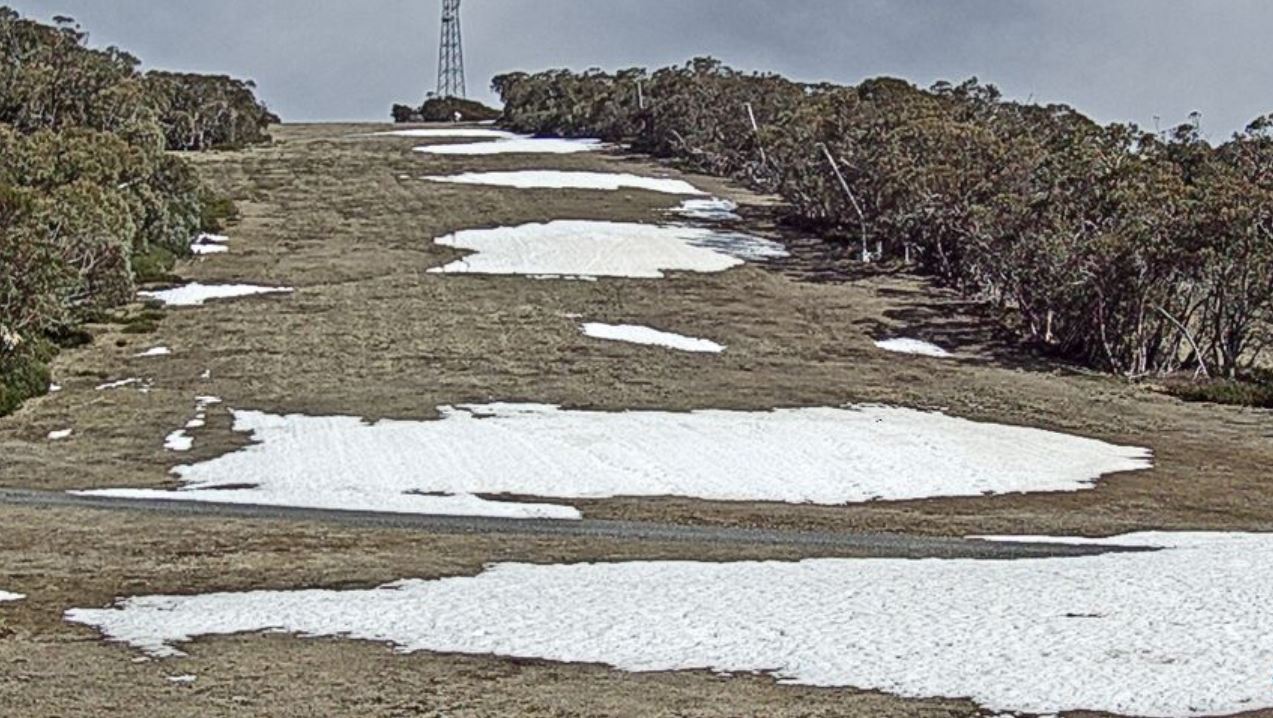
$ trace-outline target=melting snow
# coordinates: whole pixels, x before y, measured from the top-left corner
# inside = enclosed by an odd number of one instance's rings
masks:
[[[195,683],[198,680],[196,675],[185,675],[167,676],[165,679],[172,683],[182,685],[187,685]]]
[[[691,219],[717,222],[726,221],[738,221],[743,218],[737,214],[738,205],[730,200],[715,198],[708,199],[688,199],[683,204],[672,212]]]
[[[160,346],[162,347],[156,347],[135,355],[137,358],[146,358],[168,356],[172,354],[171,348]]]
[[[761,412],[704,411],[691,413],[566,411],[553,406],[496,404],[487,406],[441,407],[442,420],[366,422],[355,417],[277,416],[255,411],[234,411],[234,430],[252,434],[254,445],[207,462],[173,469],[185,485],[181,491],[117,490],[82,492],[87,495],[397,512],[564,518],[579,518],[573,507],[486,501],[475,496],[517,495],[564,499],[627,496],[672,496],[728,501],[763,501],[833,505],[870,501],[1028,492],[1057,492],[1089,489],[1105,474],[1151,468],[1149,451],[1035,429],[973,422],[940,414],[880,406],[796,409]]]
[[[508,139],[515,138],[519,135],[499,130],[466,128],[421,128],[417,129],[405,129],[375,133],[375,136],[387,136],[417,138],[431,138]]]
[[[182,655],[176,646],[202,636],[271,632],[391,643],[403,652],[429,651],[603,664],[633,672],[711,669],[729,673],[766,672],[786,683],[880,691],[911,698],[968,697],[989,710],[1041,714],[1083,710],[1170,718],[1219,715],[1273,708],[1273,630],[1273,571],[1273,536],[1247,534],[1135,534],[1093,543],[1161,548],[1156,552],[1009,561],[975,560],[818,559],[799,562],[641,562],[547,566],[514,564],[495,565],[476,577],[404,581],[372,590],[267,592],[131,598],[103,610],[71,610],[66,620],[95,627],[107,637],[161,657]]]
[[[165,439],[164,446],[166,450],[174,452],[189,452],[193,447],[194,443],[194,439],[187,434],[185,430],[178,430],[169,434]]]
[[[207,410],[210,406],[222,403],[219,397],[205,396],[196,397],[196,416],[184,425],[183,429],[172,432],[165,439],[165,449],[174,452],[188,452],[194,447],[195,438],[189,435],[188,431],[206,427]]]
[[[11,593],[0,591],[0,602],[14,602],[24,600],[25,596],[21,594]]]
[[[897,353],[917,355],[938,358],[949,358],[954,356],[946,350],[934,344],[916,339],[901,338],[876,342],[877,347],[886,351]]]
[[[519,137],[514,139],[505,139],[489,142],[458,144],[430,145],[414,148],[419,153],[437,155],[470,155],[474,156],[504,154],[570,154],[600,150],[603,146],[599,140],[581,140],[546,138]]]
[[[582,330],[585,335],[593,338],[652,346],[659,346],[682,351],[701,353],[722,353],[727,347],[711,341],[657,330],[646,326],[628,325],[613,325],[597,323],[583,324]]]
[[[49,393],[57,393],[62,391],[63,387],[58,384],[51,384],[49,388]]]
[[[462,231],[436,240],[437,244],[477,252],[443,267],[428,270],[433,273],[511,275],[525,275],[535,277],[607,277],[662,278],[665,271],[721,272],[743,264],[745,260],[762,260],[786,255],[781,245],[754,237],[699,228],[591,221],[556,221],[545,224],[530,224],[513,227]]]
[[[228,252],[228,246],[229,238],[225,236],[204,233],[198,236],[192,244],[191,249],[192,253],[196,255],[204,255],[219,254]]]
[[[137,378],[130,378],[102,384],[96,387],[96,391],[102,391],[118,389],[134,385],[141,383],[141,380]]]
[[[212,300],[244,297],[248,296],[279,293],[293,293],[295,289],[283,287],[270,287],[250,285],[204,285],[197,282],[168,290],[139,292],[139,295],[145,298],[158,300],[170,306],[201,306],[206,302]]]
[[[671,194],[690,195],[701,195],[706,194],[685,181],[646,177],[631,174],[544,170],[533,171],[469,173],[447,176],[429,176],[422,179],[433,182],[510,187],[524,189],[584,189],[614,191],[624,188],[640,189]]]
[[[59,441],[67,439],[73,435],[74,431],[73,429],[67,429],[63,430],[59,430],[48,432],[47,439],[51,441]]]

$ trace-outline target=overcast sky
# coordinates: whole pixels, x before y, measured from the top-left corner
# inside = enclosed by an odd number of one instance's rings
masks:
[[[900,76],[926,86],[939,79],[960,80],[973,75],[998,85],[1009,97],[1071,104],[1102,121],[1135,121],[1152,128],[1157,115],[1164,126],[1183,122],[1194,109],[1203,113],[1204,131],[1217,140],[1273,109],[1273,64],[1268,43],[1273,33],[1273,0],[464,0],[463,17],[470,95],[489,101],[488,80],[498,72],[556,67],[655,67],[710,53],[739,68],[773,70],[798,79],[851,83],[876,75]],[[93,45],[118,45],[140,56],[148,67],[228,73],[255,79],[270,107],[290,121],[384,119],[393,101],[419,102],[435,84],[441,0],[0,0],[41,20],[60,13],[75,17],[91,32]]]

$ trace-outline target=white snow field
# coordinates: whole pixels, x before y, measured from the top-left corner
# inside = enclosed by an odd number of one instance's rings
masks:
[[[1154,552],[1007,561],[979,560],[818,559],[799,562],[642,562],[566,565],[497,564],[476,577],[402,581],[371,590],[266,592],[130,598],[104,610],[69,610],[66,620],[95,627],[107,637],[160,657],[181,656],[177,646],[200,637],[265,632],[390,643],[402,652],[432,651],[608,665],[626,671],[712,670],[727,673],[766,672],[786,683],[880,691],[909,698],[968,697],[988,710],[1043,714],[1082,710],[1170,718],[1225,715],[1273,707],[1273,600],[1273,534],[1132,534],[1090,543],[1161,548]]]
[[[140,297],[158,300],[169,306],[185,307],[202,305],[211,300],[236,298],[266,294],[293,293],[295,289],[286,287],[272,287],[240,284],[222,285],[206,285],[197,282],[166,290],[138,292]]]
[[[171,348],[159,346],[134,355],[137,358],[152,358],[168,356],[172,354]]]
[[[626,188],[680,195],[704,195],[705,193],[687,182],[680,180],[647,177],[624,173],[603,173],[580,171],[529,170],[525,171],[464,173],[446,176],[428,176],[421,178],[428,182],[506,187],[521,189],[573,189],[615,191]]]
[[[512,139],[520,137],[513,133],[500,130],[469,128],[420,128],[416,129],[405,129],[374,133],[373,136],[441,139],[484,139],[497,140]]]
[[[647,326],[631,325],[614,325],[599,323],[587,323],[582,326],[582,331],[585,336],[604,340],[624,342],[650,346],[657,346],[681,351],[697,353],[721,353],[727,348],[715,342],[657,330]]]
[[[0,591],[0,602],[14,602],[24,600],[25,596],[21,594],[11,593],[3,591]]]
[[[227,253],[229,250],[228,244],[229,238],[225,236],[204,233],[198,236],[192,244],[191,249],[192,253],[196,255],[207,255]]]
[[[899,338],[875,342],[877,347],[889,352],[923,356],[935,358],[952,358],[952,354],[946,350],[932,343],[916,339],[904,338]]]
[[[440,407],[441,420],[367,422],[356,417],[277,416],[255,411],[234,411],[234,431],[251,434],[253,445],[206,462],[173,469],[185,485],[178,491],[117,489],[77,492],[84,495],[394,512],[576,519],[581,515],[574,507],[494,501],[477,497],[511,495],[559,499],[670,496],[726,501],[759,501],[833,505],[872,501],[1027,492],[1063,492],[1090,489],[1102,475],[1151,468],[1150,451],[1034,429],[979,423],[935,413],[879,406],[795,409],[766,412],[586,412],[532,404]]]
[[[52,441],[62,441],[70,438],[74,433],[74,429],[65,429],[59,430],[50,431],[47,435],[47,440]]]
[[[708,199],[688,199],[671,212],[687,218],[713,222],[730,221],[739,221],[743,218],[737,214],[738,204],[729,200],[716,198]]]
[[[428,272],[444,274],[522,275],[540,278],[583,278],[616,277],[662,279],[665,271],[721,272],[742,265],[746,260],[759,261],[787,256],[781,245],[752,236],[701,228],[593,221],[566,220],[491,229],[466,230],[434,240],[439,245],[473,251],[471,255]]]
[[[428,145],[415,148],[415,152],[425,154],[450,156],[455,155],[481,156],[505,154],[573,154],[601,150],[604,146],[599,140],[517,137],[510,139],[501,139],[489,142]]]

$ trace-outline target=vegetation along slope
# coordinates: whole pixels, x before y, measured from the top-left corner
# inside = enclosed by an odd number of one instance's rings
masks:
[[[1020,339],[1046,353],[1133,378],[1190,373],[1217,381],[1178,386],[1190,398],[1230,398],[1247,403],[1273,405],[1268,373],[1263,370],[1273,303],[1273,115],[1265,116],[1217,148],[1205,141],[1196,121],[1159,134],[1126,124],[1102,126],[1065,105],[1042,106],[1005,101],[994,87],[973,80],[921,90],[903,81],[881,77],[853,87],[801,84],[773,75],[743,74],[710,59],[657,71],[513,73],[495,78],[494,87],[506,102],[504,123],[518,131],[630,142],[637,151],[682,161],[693,169],[744,181],[756,189],[779,194],[792,205],[791,219],[822,230],[870,260],[902,263],[984,302]]]
[[[227,77],[140,71],[138,59],[117,48],[98,50],[86,47],[86,34],[68,18],[57,18],[53,27],[25,19],[6,7],[0,9],[0,416],[13,410],[23,399],[45,392],[50,382],[45,364],[59,344],[84,340],[79,325],[132,298],[135,282],[167,272],[174,258],[189,254],[192,241],[200,231],[216,231],[218,218],[233,211],[230,205],[205,193],[192,167],[173,150],[207,150],[269,141],[265,128],[277,119],[254,97],[252,84]]]

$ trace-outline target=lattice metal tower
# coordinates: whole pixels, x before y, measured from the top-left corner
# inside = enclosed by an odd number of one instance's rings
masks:
[[[438,72],[437,96],[443,98],[457,97],[466,98],[466,85],[463,54],[460,9],[461,0],[444,0]]]

